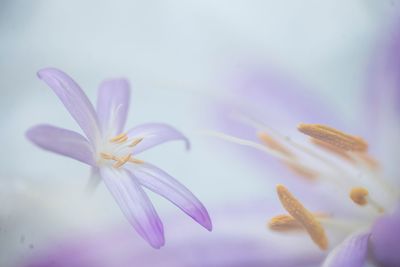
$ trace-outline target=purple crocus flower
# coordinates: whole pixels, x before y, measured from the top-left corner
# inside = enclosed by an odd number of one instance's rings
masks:
[[[38,75],[56,94],[78,124],[84,133],[86,138],[78,133],[49,125],[37,125],[27,131],[27,138],[37,145],[42,148],[74,159],[89,165],[92,169],[93,177],[100,176],[120,207],[127,219],[139,234],[143,238],[154,248],[160,248],[165,244],[163,225],[149,198],[141,187],[145,187],[166,198],[204,227],[210,231],[212,230],[212,224],[207,211],[201,202],[185,187],[164,171],[144,161],[137,159],[136,155],[143,151],[168,141],[177,140],[183,140],[189,149],[189,142],[187,138],[174,128],[166,124],[154,123],[145,124],[123,131],[128,111],[130,91],[128,82],[123,79],[116,79],[103,82],[99,89],[98,96],[97,109],[95,110],[86,95],[73,79],[58,69],[48,68],[39,71]]]
[[[296,230],[306,232],[319,249],[327,254],[321,265],[325,267],[361,267],[367,263],[390,267],[400,266],[400,195],[398,159],[400,136],[400,83],[399,53],[400,39],[397,34],[391,36],[389,44],[385,44],[380,50],[368,75],[367,108],[359,119],[350,126],[343,120],[337,119],[338,112],[327,111],[328,104],[313,100],[309,95],[299,94],[301,86],[278,73],[262,68],[239,77],[241,81],[240,85],[233,94],[239,101],[228,101],[216,108],[220,116],[218,123],[224,133],[215,135],[248,147],[240,151],[245,153],[247,158],[262,164],[255,165],[265,170],[273,168],[280,184],[276,187],[278,198],[286,212],[270,218],[269,224],[272,231],[288,234]],[[270,159],[266,154],[273,157],[279,165],[268,164]],[[305,140],[301,133],[305,134],[310,138]],[[357,135],[364,135],[369,142],[364,139]],[[281,178],[291,177],[290,181]],[[300,133],[288,129],[297,129]]]

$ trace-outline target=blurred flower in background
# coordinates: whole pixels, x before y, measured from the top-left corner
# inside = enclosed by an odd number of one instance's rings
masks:
[[[0,70],[0,106],[1,138],[0,199],[0,266],[9,266],[33,264],[115,266],[122,266],[142,262],[143,266],[165,262],[175,265],[238,266],[284,266],[318,264],[325,256],[302,232],[286,235],[266,230],[266,219],[282,212],[274,186],[286,177],[293,180],[287,187],[311,211],[326,211],[325,201],[314,206],[310,194],[299,194],[313,187],[322,188],[298,179],[279,162],[269,161],[264,153],[256,155],[253,148],[235,153],[236,147],[200,134],[216,114],[208,104],[223,99],[240,104],[233,117],[245,110],[257,109],[255,103],[248,104],[245,96],[236,97],[234,88],[218,81],[228,73],[240,73],[241,62],[250,62],[244,69],[246,76],[270,78],[293,89],[296,93],[278,90],[268,105],[274,114],[255,112],[269,125],[292,137],[299,119],[292,114],[308,113],[311,117],[301,116],[303,122],[314,122],[316,105],[321,119],[317,122],[333,126],[346,132],[363,135],[371,145],[371,154],[382,160],[376,148],[389,151],[376,142],[391,140],[379,137],[374,139],[372,134],[385,135],[393,131],[380,128],[394,126],[384,121],[385,115],[372,123],[381,123],[379,127],[369,127],[368,133],[358,126],[361,94],[365,91],[361,84],[365,82],[364,69],[376,39],[387,31],[387,26],[397,14],[398,3],[389,0],[375,1],[350,1],[340,0],[295,2],[288,0],[251,3],[244,1],[184,1],[169,3],[154,1],[127,1],[101,2],[92,0],[63,2],[43,0],[33,2],[4,0],[0,2]],[[138,125],[148,121],[161,121],[178,127],[191,139],[192,149],[190,153],[164,145],[155,150],[143,151],[146,160],[164,166],[203,201],[213,219],[213,234],[206,234],[172,205],[150,192],[146,192],[160,213],[166,229],[166,246],[155,252],[135,234],[103,184],[90,196],[84,193],[87,173],[78,162],[44,153],[33,146],[25,139],[24,132],[32,125],[43,122],[60,125],[73,130],[80,130],[54,99],[54,95],[37,82],[36,71],[44,66],[57,66],[73,74],[90,98],[95,99],[97,82],[101,77],[122,75],[132,81],[133,99],[128,123]],[[244,75],[229,75],[230,84],[240,86]],[[258,67],[254,62],[269,62],[269,71]],[[296,74],[297,80],[287,79],[286,70]],[[385,98],[379,97],[381,105],[386,108]],[[382,85],[384,75],[376,82]],[[263,110],[267,108],[259,96]],[[381,165],[391,161],[384,159]]]
[[[288,233],[298,230],[307,231],[314,243],[322,250],[328,250],[329,254],[322,265],[327,267],[350,266],[363,266],[367,261],[384,266],[399,266],[400,235],[396,231],[400,226],[400,186],[399,181],[400,173],[397,166],[400,137],[400,85],[399,51],[400,43],[398,25],[390,32],[374,57],[367,76],[366,97],[360,101],[367,100],[359,118],[353,123],[345,124],[346,118],[341,120],[332,116],[335,110],[329,112],[321,101],[313,100],[311,96],[298,94],[303,91],[301,85],[296,86],[291,79],[262,67],[239,75],[237,88],[234,92],[236,101],[226,101],[215,109],[220,116],[217,122],[221,130],[229,134],[217,133],[210,133],[216,136],[247,147],[242,151],[248,159],[260,165],[260,169],[272,166],[263,153],[277,159],[276,177],[269,180],[290,185],[299,197],[294,196],[284,185],[277,185],[277,193],[282,204],[288,213],[275,216],[270,220],[270,228],[274,231]],[[362,137],[349,134],[323,124],[333,125],[350,129],[358,135],[364,135],[370,139],[369,145]],[[297,124],[297,130],[311,137],[307,142],[296,137],[287,127],[294,129]],[[368,145],[375,153],[377,160],[368,153]],[[317,123],[313,124],[298,123],[303,121]],[[303,199],[308,205],[302,205]]]

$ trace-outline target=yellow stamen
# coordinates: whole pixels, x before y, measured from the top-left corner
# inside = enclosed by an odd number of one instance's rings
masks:
[[[131,154],[129,154],[119,159],[118,160],[113,166],[113,167],[118,168],[122,166],[130,160],[131,156]]]
[[[362,187],[354,187],[356,188],[352,188],[350,192],[350,197],[353,201],[355,203],[361,206],[363,206],[367,204],[368,203],[367,198],[368,194],[369,194],[368,190]]]
[[[144,138],[137,138],[139,139],[134,139],[133,141],[129,146],[129,147],[133,147],[140,143]]]
[[[300,176],[309,180],[315,180],[319,176],[318,172],[315,171],[300,164],[291,162],[286,162],[287,167],[296,174]]]
[[[129,161],[129,162],[133,163],[140,164],[144,163],[144,161],[139,159],[130,158]]]
[[[327,126],[316,124],[306,124],[302,123],[298,125],[298,130],[303,133],[341,149],[348,151],[354,151],[365,152],[368,148],[368,144],[360,137],[350,135],[336,129]]]
[[[328,247],[328,240],[324,229],[314,215],[305,208],[288,190],[285,186],[281,185],[277,185],[277,192],[280,200],[283,206],[293,218],[299,222],[306,230],[309,234],[311,238],[322,250],[326,250]]]
[[[369,191],[366,189],[362,187],[356,187],[351,190],[349,195],[353,202],[361,206],[365,206],[367,203],[379,213],[381,213],[385,211],[385,209],[377,202],[369,196]]]
[[[258,138],[269,148],[278,152],[279,152],[284,155],[289,157],[293,157],[293,154],[285,147],[265,132],[261,132],[257,133]]]
[[[378,161],[373,157],[370,155],[366,153],[357,153],[357,155],[369,168],[374,170],[379,169],[380,166]]]
[[[118,144],[126,142],[128,140],[128,136],[124,136],[124,137],[117,141],[115,142]]]
[[[114,137],[109,140],[110,142],[119,143],[125,142],[128,138],[128,136],[124,133],[122,133]]]
[[[354,159],[344,150],[335,146],[320,140],[315,138],[311,138],[311,142],[317,146],[342,158],[350,162],[354,163]]]
[[[287,214],[282,214],[274,217],[268,222],[268,226],[271,230],[276,231],[280,231],[284,232],[296,230],[304,230],[304,228],[302,224],[294,218],[291,216]],[[325,213],[313,213],[314,216],[320,218],[324,218],[329,216]]]
[[[104,159],[109,160],[114,159],[114,156],[108,153],[106,153],[102,152],[101,154],[100,152],[100,156]]]
[[[288,215],[278,215],[274,217],[269,221],[268,226],[271,230],[276,231],[288,231],[295,230],[304,229],[302,225],[295,219],[292,216]]]

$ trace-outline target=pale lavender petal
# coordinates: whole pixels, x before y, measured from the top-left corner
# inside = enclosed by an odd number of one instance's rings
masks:
[[[367,80],[366,79],[365,94],[366,98],[363,116],[366,119],[361,122],[368,132],[368,140],[375,144],[371,148],[372,153],[379,158],[386,176],[392,178],[393,184],[400,185],[399,179],[396,179],[400,174],[397,157],[400,146],[400,47],[400,31],[398,18],[392,30],[385,33],[378,43],[369,68],[366,74]]]
[[[329,254],[322,267],[363,267],[366,260],[367,253],[368,249],[368,241],[371,233],[357,233],[359,234],[352,235],[347,238]]]
[[[53,90],[78,124],[91,142],[95,142],[99,136],[99,130],[97,118],[94,108],[85,94],[79,86],[73,79],[63,72],[54,68],[48,68],[40,70],[37,74],[39,78],[46,82],[49,87]]]
[[[94,161],[93,154],[91,147],[87,139],[81,135],[73,131],[68,130],[49,125],[38,125],[29,129],[26,133],[27,138],[35,144],[44,149],[59,154],[72,158],[90,165],[94,165]]]
[[[210,231],[212,230],[212,224],[208,212],[201,202],[183,185],[164,171],[148,163],[144,163],[130,168],[130,169],[138,179],[141,184],[156,193],[161,195],[173,203],[200,224]]]
[[[134,149],[133,153],[137,154],[152,147],[156,146],[165,142],[177,140],[181,140],[185,142],[186,148],[189,149],[190,145],[189,140],[180,132],[174,128],[166,124],[158,123],[150,123],[146,124],[143,124],[133,128],[128,131],[127,134],[130,138],[144,138]]]
[[[114,79],[105,81],[100,85],[98,93],[97,109],[97,113],[99,121],[103,134],[110,136],[120,134],[123,130],[126,120],[129,107],[130,91],[130,87],[128,81],[124,79]]]
[[[374,54],[370,63],[370,67],[367,72],[366,93],[367,102],[366,111],[369,116],[369,119],[378,119],[382,112],[390,109],[391,112],[396,113],[400,116],[400,32],[398,24],[398,20],[389,31],[385,32],[376,45]]]
[[[150,200],[139,184],[136,178],[125,170],[119,170],[112,168],[105,167],[100,169],[100,172],[104,182],[114,197],[127,219],[135,229],[149,244],[155,248],[159,248],[163,246],[165,242],[164,237],[163,225]]]
[[[372,230],[371,239],[371,248],[375,258],[381,263],[385,266],[390,267],[400,266],[400,211],[399,207],[394,214],[388,215],[378,220],[375,224]]]

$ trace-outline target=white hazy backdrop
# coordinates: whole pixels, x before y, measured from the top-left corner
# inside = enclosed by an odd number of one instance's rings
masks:
[[[66,128],[79,129],[54,94],[35,76],[38,69],[51,66],[59,68],[71,75],[94,101],[97,87],[104,78],[127,77],[132,85],[131,109],[127,127],[144,122],[165,122],[173,125],[188,135],[192,142],[192,151],[186,152],[180,143],[165,144],[141,155],[142,158],[163,168],[189,187],[209,208],[211,215],[215,206],[256,195],[276,199],[271,190],[260,180],[268,178],[268,174],[254,171],[244,162],[237,162],[234,156],[215,148],[209,138],[199,133],[203,128],[201,119],[205,111],[200,103],[220,96],[221,82],[238,63],[254,60],[276,65],[299,77],[319,94],[330,99],[348,118],[356,115],[351,113],[359,95],[366,64],[377,39],[392,18],[397,3],[393,1],[356,0],[258,1],[71,1],[44,1],[0,0],[0,146],[0,266],[10,266],[18,260],[28,257],[37,249],[45,246],[46,242],[74,231],[100,228],[116,224],[127,224],[122,214],[102,184],[91,197],[83,194],[90,169],[78,162],[42,151],[25,140],[24,133],[31,125],[45,122]],[[188,224],[193,223],[174,207],[159,197],[152,195],[160,215],[166,217],[172,214]],[[167,231],[174,226],[172,221],[166,221],[166,240],[173,238]]]

